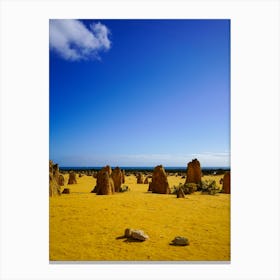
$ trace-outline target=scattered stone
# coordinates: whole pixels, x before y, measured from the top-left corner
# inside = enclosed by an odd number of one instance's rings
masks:
[[[149,187],[153,193],[166,194],[170,194],[171,191],[169,185],[165,171],[163,166],[161,165],[159,165],[154,168],[154,169],[152,177],[152,181]]]
[[[143,230],[137,230],[129,228],[125,229],[124,237],[129,238],[127,239],[132,239],[142,241],[144,241],[150,238],[149,237],[147,234],[145,234]]]
[[[223,192],[227,194],[230,194],[231,193],[230,186],[230,172],[226,172],[223,179]]]
[[[64,188],[63,192],[61,193],[64,194],[70,194],[70,189],[68,188]]]
[[[183,190],[181,189],[183,188],[179,188],[177,192],[177,198],[185,198],[185,195]]]
[[[68,184],[77,184],[76,175],[76,173],[72,171],[68,173],[70,174],[69,175]]]
[[[174,238],[170,244],[170,245],[179,246],[185,246],[189,245],[189,240],[187,238],[179,236],[178,236]]]
[[[126,230],[125,228],[125,234],[123,235],[127,238],[130,238],[132,234],[132,229],[131,228],[127,228]]]
[[[137,240],[144,241],[150,238],[149,237],[149,236],[144,233],[144,231],[140,230],[132,230],[131,237],[132,238]]]

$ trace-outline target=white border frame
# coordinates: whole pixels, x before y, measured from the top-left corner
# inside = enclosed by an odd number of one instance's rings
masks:
[[[1,191],[0,196],[1,232],[0,279],[7,279],[134,279],[152,278],[160,279],[279,279],[279,135],[279,2],[275,0],[243,1],[182,1],[178,0],[130,1],[110,0],[100,1],[50,1],[2,0],[0,9],[1,27],[1,168]],[[150,264],[108,265],[97,264],[91,265],[49,265],[48,243],[48,176],[46,171],[48,167],[48,18],[198,18],[202,19],[217,18],[231,19],[231,137],[232,207],[232,249],[231,264],[194,264],[154,265]]]

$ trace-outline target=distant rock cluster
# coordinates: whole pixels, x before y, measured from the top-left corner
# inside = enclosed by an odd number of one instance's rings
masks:
[[[110,195],[121,192],[129,191],[129,187],[123,185],[125,182],[125,171],[118,167],[112,169],[108,164],[99,171],[89,170],[79,172],[77,176],[81,177],[85,174],[96,178],[96,184],[91,192],[100,195]],[[180,183],[179,186],[173,186],[172,193],[177,195],[177,198],[185,198],[185,194],[190,194],[197,191],[208,193],[211,187],[211,195],[221,191],[221,189],[211,184],[216,182],[212,182],[202,181],[202,172],[200,162],[195,158],[187,164],[185,183]],[[128,172],[127,176],[135,174],[137,184],[148,184],[148,191],[160,194],[170,194],[171,190],[164,167],[161,165],[157,165],[154,169],[152,174],[148,172]],[[65,182],[64,176],[60,172],[57,164],[50,161],[50,196],[59,195],[64,192],[61,192],[60,186],[64,186]],[[219,181],[222,185],[222,193],[230,194],[230,172],[226,172],[223,178]],[[68,185],[77,184],[76,172],[70,170],[69,174]],[[170,174],[173,176],[181,176],[182,173],[177,172]],[[70,189],[68,190],[63,193],[70,193]]]

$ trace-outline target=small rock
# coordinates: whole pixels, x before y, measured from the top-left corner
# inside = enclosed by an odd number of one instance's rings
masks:
[[[126,229],[125,230],[124,236],[127,238],[130,238],[132,234],[132,229],[128,228]]]
[[[68,188],[64,188],[63,192],[61,193],[64,194],[70,194],[70,189]]]
[[[185,198],[185,195],[183,190],[181,189],[183,188],[179,188],[179,190],[177,192],[177,198]]]
[[[129,191],[129,187],[125,185],[126,186],[121,186],[119,192],[125,192]]]
[[[144,231],[140,230],[132,230],[131,234],[131,238],[142,241],[144,241],[150,238],[149,237],[149,236],[144,233]]]
[[[144,233],[144,231],[140,230],[135,230],[130,228],[126,228],[124,233],[124,237],[133,239],[137,240],[144,241],[150,238],[149,237],[149,236]]]
[[[184,237],[178,236],[174,238],[170,244],[170,245],[181,246],[185,246],[189,245],[189,240],[186,238]]]

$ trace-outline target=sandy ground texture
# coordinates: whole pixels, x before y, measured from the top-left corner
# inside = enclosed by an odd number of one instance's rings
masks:
[[[59,197],[53,197],[49,199],[49,252],[51,261],[230,261],[230,195],[226,194],[208,195],[203,195],[198,192],[179,199],[174,195],[155,194],[148,192],[148,184],[136,184],[136,176],[126,176],[125,185],[129,186],[130,191],[107,196],[99,196],[90,192],[95,185],[96,179],[85,175],[81,178],[77,177],[78,184],[63,186],[71,189],[71,194],[64,194]],[[122,237],[126,228],[141,229],[149,236],[149,240],[142,242],[132,242]],[[183,236],[189,239],[190,246],[171,246],[170,242],[177,236]],[[169,176],[168,180],[171,187],[185,181],[182,177]],[[219,181],[222,176],[204,176],[202,180],[215,179],[219,187]],[[67,183],[68,175],[64,175]]]

